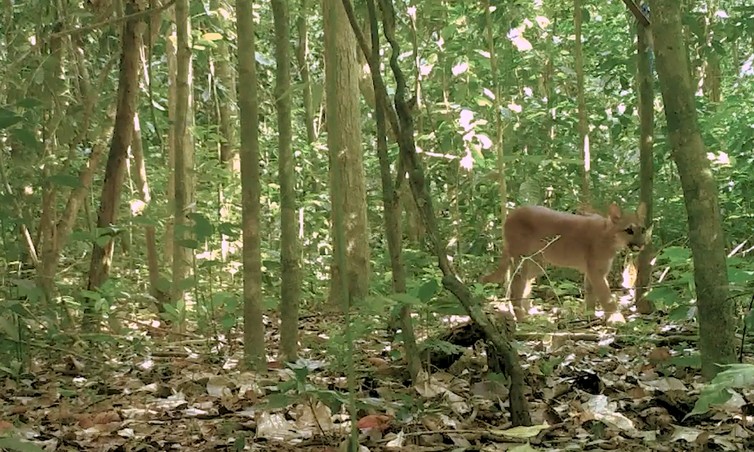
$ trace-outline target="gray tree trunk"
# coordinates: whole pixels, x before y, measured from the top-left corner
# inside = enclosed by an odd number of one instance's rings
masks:
[[[718,188],[713,176],[699,129],[691,75],[682,32],[680,3],[676,0],[650,0],[657,68],[663,100],[673,158],[676,163],[681,181],[689,224],[689,239],[693,255],[694,275],[697,297],[702,373],[705,378],[711,378],[721,369],[716,365],[735,362],[733,304],[728,298],[728,283],[724,235],[721,224],[721,216],[717,196]]]

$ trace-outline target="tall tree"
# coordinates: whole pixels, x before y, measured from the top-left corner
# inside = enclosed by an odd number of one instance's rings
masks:
[[[590,170],[591,162],[587,113],[586,108],[584,78],[584,62],[582,36],[583,8],[581,0],[574,0],[574,25],[575,29],[574,52],[574,60],[577,88],[578,127],[579,141],[579,147],[581,154],[581,158],[583,165],[581,195],[582,204],[589,205],[591,201],[590,184]]]
[[[215,85],[220,137],[219,150],[219,159],[222,167],[226,172],[224,180],[235,180],[239,171],[239,162],[237,136],[237,105],[236,84],[230,60],[230,44],[227,39],[223,39],[218,42],[217,52]],[[219,209],[219,218],[221,222],[230,222],[230,215],[233,205],[233,200],[228,197],[226,193],[227,189],[226,184],[222,184],[218,187]],[[223,260],[227,260],[230,247],[230,241],[227,235],[223,233],[221,237],[221,255]],[[222,20],[221,25],[226,25],[226,21]]]
[[[504,226],[507,215],[507,205],[508,197],[505,170],[504,135],[504,125],[501,112],[501,99],[500,78],[498,74],[498,60],[495,46],[492,15],[491,6],[489,0],[485,0],[484,4],[485,14],[485,25],[488,49],[490,56],[490,62],[493,90],[495,97],[493,101],[493,110],[495,130],[495,138],[494,146],[497,152],[498,181],[500,201],[500,209],[501,239],[505,239]]]
[[[174,148],[175,156],[174,179],[175,188],[172,273],[173,286],[172,297],[174,302],[182,300],[187,286],[186,282],[191,274],[193,250],[186,245],[190,224],[189,216],[193,204],[193,140],[191,134],[192,116],[192,87],[189,4],[188,0],[177,0],[175,7],[176,39],[177,54],[175,122]]]
[[[312,95],[309,71],[309,67],[307,59],[309,50],[308,47],[308,30],[309,0],[301,0],[297,25],[298,41],[296,55],[299,71],[301,78],[304,115],[304,119],[306,130],[307,143],[313,143],[316,138],[314,123],[314,115],[312,101]]]
[[[281,300],[280,304],[281,316],[281,353],[288,361],[295,361],[297,353],[298,329],[298,313],[300,294],[300,270],[297,232],[294,158],[291,145],[292,139],[291,108],[291,85],[290,30],[287,0],[271,0],[274,20],[276,61],[277,66],[275,92],[279,138],[278,153],[281,217]]]
[[[348,303],[340,298],[340,281],[339,272],[346,272],[350,300],[361,298],[367,294],[369,273],[369,237],[367,225],[366,189],[361,140],[361,115],[359,103],[359,69],[354,36],[342,4],[337,1],[323,1],[325,47],[325,79],[327,126],[327,141],[330,154],[330,184],[332,188],[335,178],[339,178],[339,185],[344,188],[343,204],[332,202],[332,212],[341,208],[344,214],[347,262],[344,269],[333,262],[331,269],[330,300],[336,303]]]
[[[103,237],[110,237],[105,242],[95,241],[93,248],[89,271],[87,289],[92,290],[98,289],[109,275],[114,249],[113,237],[108,230],[115,224],[126,167],[127,152],[133,135],[133,124],[137,101],[139,64],[139,31],[141,20],[138,16],[125,21],[122,33],[122,46],[120,63],[116,117],[106,167],[97,220],[97,227]],[[139,12],[139,2],[135,0],[126,0],[125,5],[125,16]],[[90,322],[92,318],[88,316],[85,320],[87,326],[91,326]],[[92,313],[91,309],[86,309],[88,314]]]
[[[638,106],[640,125],[639,129],[640,169],[640,202],[646,206],[645,221],[647,225],[651,224],[653,212],[653,196],[654,168],[653,161],[654,111],[654,81],[650,57],[652,51],[651,30],[637,19],[636,29],[637,37],[637,68]],[[637,274],[635,288],[635,302],[638,312],[650,314],[654,309],[652,302],[643,296],[648,290],[651,279],[653,248],[652,250],[651,237],[638,256]]]
[[[261,224],[260,192],[261,194],[259,143],[259,110],[255,56],[255,27],[253,19],[253,0],[236,0],[239,78],[239,98],[241,133],[240,157],[241,161],[242,194],[243,278],[244,320],[244,353],[246,364],[257,370],[264,370],[266,366],[262,299],[261,244],[260,230]]]
[[[717,365],[735,362],[733,305],[728,298],[729,293],[724,234],[721,224],[721,214],[717,196],[718,188],[711,170],[699,127],[694,96],[695,90],[692,83],[683,35],[681,13],[681,3],[676,0],[650,0],[657,69],[664,105],[672,156],[677,166],[683,191],[689,226],[689,240],[693,255],[694,277],[697,297],[702,373],[708,379],[721,370]]]

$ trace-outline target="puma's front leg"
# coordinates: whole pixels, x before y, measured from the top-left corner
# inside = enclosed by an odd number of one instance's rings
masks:
[[[595,305],[595,300],[598,300],[604,311],[607,318],[607,323],[624,323],[625,319],[618,310],[617,305],[612,299],[611,293],[607,279],[607,272],[596,270],[587,273],[587,292],[586,297],[587,309],[594,309]]]

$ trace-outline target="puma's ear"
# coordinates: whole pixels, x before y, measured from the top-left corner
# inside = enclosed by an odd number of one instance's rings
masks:
[[[614,223],[618,221],[622,218],[622,214],[621,210],[615,202],[613,202],[609,207],[608,211],[609,217]]]
[[[641,224],[644,224],[646,217],[647,207],[645,202],[641,202],[638,207],[636,213],[638,219]]]

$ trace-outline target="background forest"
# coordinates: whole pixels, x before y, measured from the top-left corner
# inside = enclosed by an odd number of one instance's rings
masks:
[[[754,373],[745,363],[716,374],[735,357],[746,363],[754,243],[754,6],[743,0],[656,1],[658,11],[680,12],[681,34],[706,163],[714,179],[727,265],[728,298],[697,303],[701,256],[693,245],[694,224],[715,223],[716,212],[694,223],[678,160],[687,149],[674,148],[654,54],[645,18],[654,19],[649,7],[629,1],[411,1],[339,1],[4,0],[0,20],[0,261],[3,267],[0,309],[0,449],[36,451],[22,437],[50,450],[164,450],[171,447],[334,450],[349,428],[360,429],[363,444],[400,450],[483,450],[551,450],[618,445],[628,437],[637,450],[683,450],[690,443],[730,450],[746,446],[752,433],[744,425]],[[627,323],[613,328],[585,320],[579,274],[551,268],[535,290],[536,303],[545,314],[514,326],[496,314],[504,289],[476,283],[500,258],[502,221],[508,209],[531,203],[567,212],[606,211],[611,201],[632,212],[643,201],[651,203],[652,244],[637,261],[630,252],[616,258],[610,286],[622,297]],[[713,338],[699,329],[698,312],[715,302],[726,329]],[[500,363],[479,351],[482,343],[501,354]],[[449,271],[466,284],[463,290],[449,282]],[[525,404],[526,417],[516,413],[517,400]],[[717,339],[721,355],[708,351]]]

